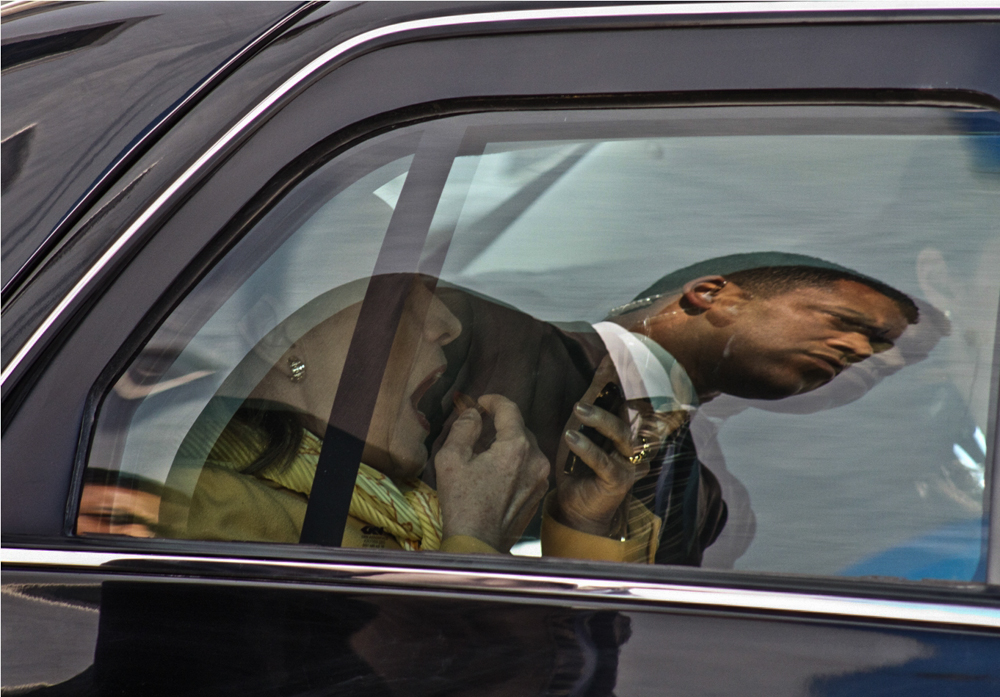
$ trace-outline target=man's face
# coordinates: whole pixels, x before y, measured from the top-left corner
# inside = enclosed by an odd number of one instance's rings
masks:
[[[778,399],[814,390],[830,381],[851,364],[859,362],[878,352],[887,350],[906,328],[908,322],[894,301],[862,284],[842,279],[827,287],[804,287],[770,298],[753,298],[731,304],[722,303],[716,312],[720,313],[724,342],[719,348],[715,365],[706,366],[708,375],[719,391],[745,398]]]
[[[155,537],[154,529],[158,521],[160,502],[160,497],[152,493],[115,486],[90,483],[83,488],[77,522],[77,533],[81,535],[100,534],[111,534],[138,537]]]

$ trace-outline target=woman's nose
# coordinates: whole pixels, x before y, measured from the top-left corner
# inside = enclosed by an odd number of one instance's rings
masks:
[[[432,297],[428,311],[425,329],[427,339],[442,346],[446,345],[458,337],[462,330],[461,322],[438,297]]]

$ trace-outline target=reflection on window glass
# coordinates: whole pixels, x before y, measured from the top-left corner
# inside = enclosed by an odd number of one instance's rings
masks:
[[[114,386],[100,410],[76,532],[234,541],[298,542],[377,549],[495,553],[812,574],[982,580],[994,396],[991,391],[1000,277],[1000,118],[988,111],[939,108],[805,106],[509,113],[455,117],[374,138],[306,176],[256,224],[170,316]]]

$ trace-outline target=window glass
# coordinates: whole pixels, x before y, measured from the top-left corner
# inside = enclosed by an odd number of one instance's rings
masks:
[[[993,373],[1000,276],[1000,118],[984,110],[913,107],[770,106],[502,113],[448,118],[374,138],[303,176],[187,296],[120,378],[100,409],[77,526],[77,533],[306,543],[420,551],[493,552],[810,574],[982,581],[995,402]]]

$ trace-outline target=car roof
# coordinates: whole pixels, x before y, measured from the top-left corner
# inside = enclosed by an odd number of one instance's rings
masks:
[[[42,244],[64,216],[114,161],[207,77],[235,53],[298,5],[286,2],[210,3],[26,3],[7,5],[3,11],[2,199],[2,278],[4,286]]]

